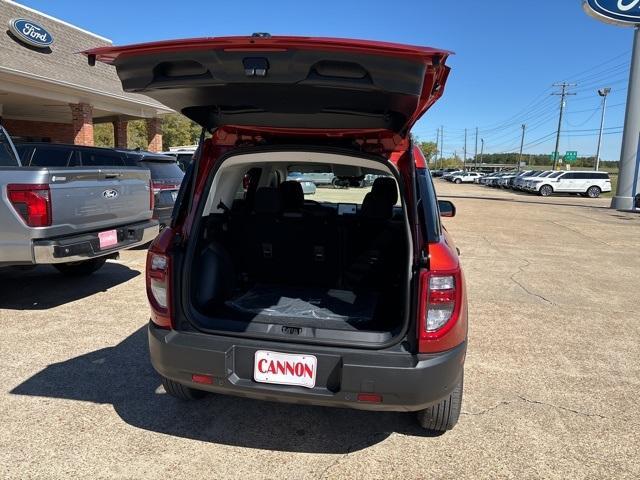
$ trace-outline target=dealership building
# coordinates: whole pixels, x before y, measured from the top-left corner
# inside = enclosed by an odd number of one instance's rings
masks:
[[[9,0],[0,0],[0,23],[5,27],[0,36],[0,116],[3,125],[12,136],[27,141],[40,141],[94,145],[93,126],[99,123],[113,124],[114,147],[127,147],[127,125],[130,120],[145,119],[149,151],[162,150],[161,116],[173,111],[146,96],[123,92],[114,67],[102,64],[89,67],[86,57],[77,52],[93,47],[107,46],[113,43],[108,39]]]

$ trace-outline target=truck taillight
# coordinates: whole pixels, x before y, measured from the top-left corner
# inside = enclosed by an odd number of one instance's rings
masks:
[[[150,304],[151,312],[151,320],[158,326],[164,328],[172,328],[171,301],[171,259],[167,251],[173,237],[173,232],[171,228],[165,228],[148,249],[146,268],[146,278],[147,296]]]
[[[45,184],[8,184],[7,191],[8,198],[16,212],[17,212],[28,226],[33,227],[41,227],[50,226],[52,222],[51,211],[51,198],[49,185]]]
[[[154,190],[154,186],[152,180],[149,181],[150,201],[150,210],[153,211],[155,206],[155,196],[156,192]]]
[[[452,271],[432,271],[424,270],[420,272],[420,300],[418,314],[418,334],[419,352],[424,353],[429,353],[447,350],[460,344],[466,338],[466,309],[463,313],[465,317],[465,324],[462,329],[459,321],[463,307],[463,282],[460,268]]]

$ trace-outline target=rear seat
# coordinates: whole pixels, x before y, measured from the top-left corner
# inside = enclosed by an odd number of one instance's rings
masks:
[[[397,187],[394,179],[389,177],[380,177],[375,180],[371,192],[366,195],[359,215],[356,220],[345,225],[345,257],[344,283],[345,287],[356,290],[360,288],[371,289],[380,289],[396,281],[404,245],[401,241],[403,224],[392,220],[394,207],[398,199]]]
[[[288,282],[294,282],[294,284],[332,286],[336,284],[339,272],[338,241],[333,218],[325,214],[318,214],[313,210],[305,207],[302,186],[296,181],[285,181],[279,187],[282,195],[283,209],[281,224],[286,256],[281,265]]]
[[[292,181],[283,182],[278,188],[260,186],[255,193],[255,205],[252,213],[232,212],[229,223],[230,237],[230,248],[241,275],[251,282],[309,286],[337,287],[351,289],[380,287],[393,280],[387,277],[393,266],[395,255],[401,254],[395,246],[402,234],[402,223],[392,222],[393,207],[397,200],[397,191],[394,179],[377,179],[371,192],[365,197],[360,215],[339,217],[325,213],[315,214],[315,210],[305,208],[302,188],[299,183]]]
[[[230,247],[236,264],[240,266],[239,271],[241,276],[247,276],[252,280],[264,282],[272,281],[271,274],[278,269],[274,267],[282,250],[279,231],[279,222],[282,205],[280,192],[274,187],[261,187],[256,190],[254,207],[252,212],[248,213],[240,212],[233,212],[229,219]]]

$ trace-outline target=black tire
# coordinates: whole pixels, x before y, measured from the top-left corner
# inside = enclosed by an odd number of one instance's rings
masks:
[[[457,423],[460,415],[462,402],[464,378],[462,375],[458,383],[448,397],[433,406],[417,412],[417,420],[420,426],[426,430],[434,434],[441,434],[453,428]]]
[[[539,190],[539,194],[544,197],[551,195],[553,192],[553,188],[549,185],[543,185]]]
[[[181,400],[188,401],[194,400],[202,398],[206,395],[206,392],[192,388],[176,382],[165,377],[162,377],[162,384],[167,394],[173,397]]]
[[[460,184],[462,183],[461,179],[456,179],[455,182],[456,184]]]
[[[601,191],[601,189],[597,186],[590,186],[586,193],[587,197],[592,198],[596,198],[600,197]]]
[[[106,263],[106,257],[100,257],[83,261],[66,263],[56,264],[52,265],[61,273],[68,276],[86,276],[91,274],[101,268]]]

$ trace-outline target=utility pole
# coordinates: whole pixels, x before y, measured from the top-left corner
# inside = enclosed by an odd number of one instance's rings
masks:
[[[525,136],[526,126],[525,124],[522,124],[521,129],[522,127],[522,133],[520,149],[518,160],[518,166],[517,171],[520,172],[522,159],[523,149]]]
[[[440,129],[438,126],[437,130],[436,143],[435,141],[436,149],[435,154],[433,160],[433,162],[437,168],[438,157],[440,141]]]
[[[483,160],[484,143],[484,139],[482,137],[481,141],[481,145],[480,160],[480,164],[482,164]]]
[[[475,146],[474,161],[477,171],[478,165],[477,159],[478,155],[478,127],[476,127],[475,132]]]
[[[440,133],[441,131],[440,139],[441,143],[440,154],[440,167],[443,168],[443,148],[444,130],[444,126],[441,126]]]
[[[464,140],[464,147],[463,166],[463,171],[466,171],[466,167],[467,147],[467,130],[465,127]]]
[[[596,159],[596,171],[600,170],[599,169],[600,159],[600,155],[603,133],[607,100],[607,95],[611,92],[611,88],[607,87],[606,88],[600,89],[598,91],[599,96],[603,98],[602,103],[602,110],[600,126],[597,148]]]
[[[565,104],[565,97],[569,95],[577,95],[574,93],[567,93],[567,88],[576,86],[576,84],[570,84],[565,82],[558,84],[553,84],[554,87],[561,87],[561,93],[552,93],[552,95],[561,96],[560,109],[556,141],[554,153],[554,157],[553,170],[556,170],[558,162],[559,152],[560,137],[564,110]]]

